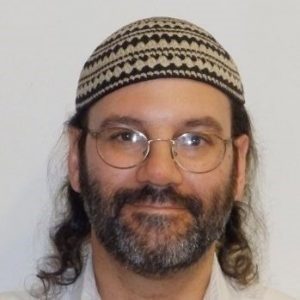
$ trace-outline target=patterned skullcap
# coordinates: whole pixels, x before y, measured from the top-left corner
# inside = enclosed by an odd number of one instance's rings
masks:
[[[137,21],[121,28],[110,36],[96,48],[85,64],[79,78],[76,101],[76,107],[78,111],[87,107],[113,91],[130,84],[157,78],[183,78],[197,80],[211,85],[226,93],[229,97],[244,103],[244,95],[242,83],[236,66],[228,53],[214,38],[211,34],[199,27],[184,20],[165,17],[154,17]]]

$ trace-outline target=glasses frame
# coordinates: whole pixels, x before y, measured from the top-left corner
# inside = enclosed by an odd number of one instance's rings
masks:
[[[136,164],[125,167],[120,167],[107,162],[101,153],[99,149],[98,143],[98,139],[101,134],[101,131],[97,131],[87,128],[83,128],[82,130],[91,135],[96,141],[96,146],[97,152],[100,158],[108,165],[114,168],[121,169],[130,169],[142,164],[147,158],[150,152],[151,148],[151,143],[158,141],[159,142],[169,142],[171,145],[171,156],[173,161],[182,169],[189,172],[197,174],[201,174],[210,172],[218,168],[223,161],[226,153],[228,144],[232,143],[233,139],[232,137],[225,139],[216,134],[207,134],[207,135],[216,137],[223,142],[224,146],[224,150],[221,158],[217,165],[210,169],[205,171],[194,171],[190,170],[182,165],[181,163],[176,160],[176,153],[174,149],[176,143],[176,139],[179,137],[184,135],[185,133],[180,135],[174,139],[163,139],[159,138],[155,139],[150,139],[143,133],[134,129],[130,129],[133,131],[138,133],[144,137],[147,142],[147,148],[144,155],[144,158]]]

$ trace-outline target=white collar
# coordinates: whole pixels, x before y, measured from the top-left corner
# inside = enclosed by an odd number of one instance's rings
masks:
[[[214,258],[212,272],[209,285],[205,294],[204,300],[239,300],[262,299],[263,290],[257,286],[255,286],[252,288],[243,290],[235,289],[232,285],[230,281],[224,275],[220,267],[216,254]],[[66,292],[62,298],[62,300],[102,300],[99,294],[96,286],[92,262],[92,258],[91,251],[89,251],[84,268],[83,267],[82,273],[75,283],[71,286],[69,291]]]

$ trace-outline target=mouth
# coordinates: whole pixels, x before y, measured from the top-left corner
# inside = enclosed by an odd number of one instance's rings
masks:
[[[186,211],[186,208],[177,204],[174,204],[170,202],[158,203],[151,203],[144,202],[142,203],[129,204],[127,205],[136,211],[145,211],[151,213],[159,213],[163,214],[170,213],[177,213],[181,212]]]

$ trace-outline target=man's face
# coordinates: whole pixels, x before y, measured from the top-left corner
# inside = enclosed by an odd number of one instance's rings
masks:
[[[215,170],[205,173],[193,173],[180,168],[172,159],[169,142],[152,142],[149,155],[143,163],[135,167],[127,169],[119,169],[108,165],[97,154],[96,139],[87,134],[85,153],[80,159],[79,168],[80,177],[79,184],[73,183],[73,187],[82,193],[97,241],[120,262],[135,271],[144,275],[163,275],[186,267],[200,259],[222,232],[229,215],[232,204],[237,192],[241,189],[238,178],[244,175],[239,160],[242,155],[238,155],[238,161],[234,166],[233,145],[229,143],[222,163]],[[224,139],[231,138],[231,117],[229,100],[224,94],[211,86],[190,80],[176,79],[158,79],[131,85],[107,95],[90,109],[88,127],[97,131],[109,120],[113,120],[113,126],[129,128],[140,131],[150,139],[170,139],[187,132],[201,132],[218,135]],[[236,141],[237,153],[244,153],[239,148],[240,143]]]

